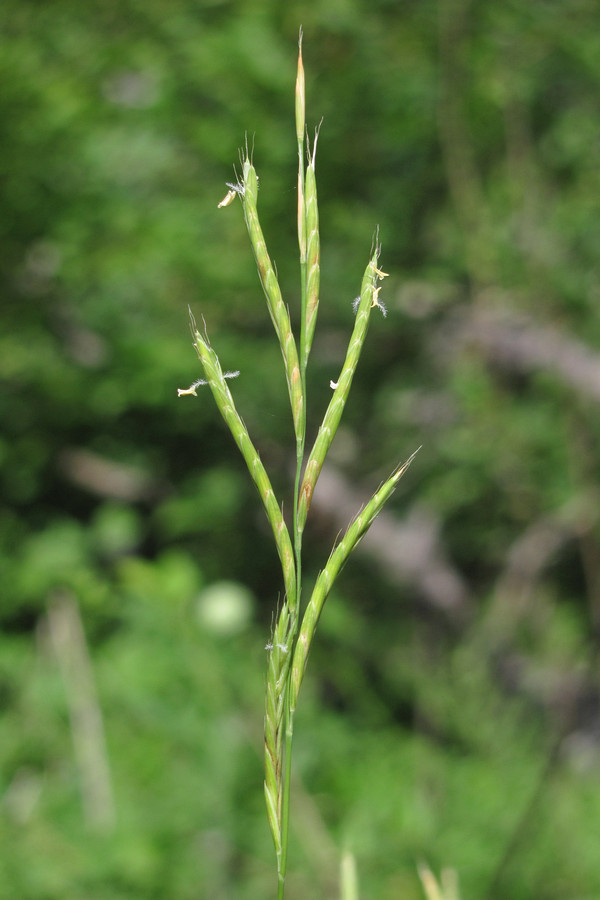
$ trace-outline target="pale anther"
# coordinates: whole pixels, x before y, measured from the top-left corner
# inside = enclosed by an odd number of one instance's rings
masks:
[[[373,289],[373,293],[372,297],[371,308],[375,307],[379,308],[385,318],[387,315],[387,309],[384,303],[379,298],[380,287],[378,287]]]
[[[232,203],[238,193],[243,200],[245,192],[244,186],[239,183],[225,183],[229,190],[227,194],[222,201],[218,204],[218,208],[226,207]]]
[[[220,208],[228,206],[232,203],[236,196],[236,190],[231,189],[223,199],[218,205],[218,208]]]
[[[386,273],[374,266],[373,265],[373,270],[376,275],[377,275],[378,279],[382,279],[389,276],[389,273]]]

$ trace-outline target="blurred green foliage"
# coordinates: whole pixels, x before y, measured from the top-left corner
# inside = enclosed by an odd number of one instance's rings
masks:
[[[247,133],[261,180],[260,218],[293,315],[298,294],[293,93],[298,26],[303,25],[310,128],[323,119],[317,163],[323,254],[321,317],[313,351],[309,414],[315,432],[344,353],[355,297],[375,226],[380,228],[388,318],[374,321],[332,460],[341,485],[338,503],[314,502],[307,538],[307,583],[316,574],[341,526],[338,507],[361,483],[367,492],[420,443],[424,447],[401,486],[388,527],[347,570],[327,608],[298,714],[289,898],[336,897],[338,856],[346,846],[356,853],[363,894],[387,900],[420,898],[416,863],[455,868],[464,898],[582,900],[600,896],[596,833],[600,812],[598,641],[600,636],[599,455],[600,346],[597,140],[600,121],[600,13],[594,0],[511,2],[348,0],[159,0],[108,2],[5,0],[0,11],[0,280],[0,492],[0,900],[190,900],[273,896],[272,850],[263,811],[261,761],[264,648],[281,584],[267,526],[242,465],[208,396],[176,398],[200,374],[188,332],[187,306],[204,318],[225,368],[240,369],[235,397],[281,496],[290,503],[291,423],[280,362],[237,205],[216,211]],[[102,741],[82,745],[88,716]],[[104,775],[86,755],[95,749],[108,767]]]

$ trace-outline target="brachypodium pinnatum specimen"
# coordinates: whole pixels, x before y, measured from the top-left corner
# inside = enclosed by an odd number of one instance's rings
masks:
[[[387,275],[378,266],[380,250],[377,235],[363,276],[360,294],[354,302],[355,322],[343,367],[337,381],[330,384],[334,392],[309,455],[306,459],[306,371],[319,307],[320,247],[315,165],[318,130],[305,162],[305,87],[300,34],[295,103],[296,129],[298,152],[298,232],[301,284],[301,329],[299,347],[292,331],[289,313],[264,239],[257,212],[258,178],[247,146],[241,154],[242,173],[239,182],[227,184],[228,192],[218,207],[228,206],[239,196],[265,297],[282,353],[296,440],[296,465],[292,534],[288,529],[268,475],[237,410],[227,380],[240,373],[223,371],[206,333],[198,331],[192,316],[193,341],[206,376],[178,394],[196,394],[196,387],[207,383],[241,453],[260,495],[272,529],[283,572],[284,594],[268,645],[265,724],[265,794],[268,819],[275,846],[278,878],[278,900],[283,898],[286,871],[292,742],[295,710],[311,644],[323,606],[338,573],[389,497],[414,456],[397,468],[353,519],[318,577],[307,603],[302,605],[301,557],[302,537],[314,489],[343,412],[366,335],[372,309],[377,306],[385,315],[385,307],[379,299],[379,282]]]

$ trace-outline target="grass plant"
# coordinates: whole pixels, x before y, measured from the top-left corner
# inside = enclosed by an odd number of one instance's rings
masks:
[[[303,603],[302,564],[302,538],[314,490],[341,418],[367,334],[371,313],[376,306],[385,313],[385,307],[379,297],[379,282],[387,275],[379,267],[380,245],[377,231],[354,306],[355,321],[338,382],[332,382],[332,396],[310,452],[306,454],[306,374],[317,318],[320,296],[320,238],[315,166],[318,135],[317,128],[311,147],[308,143],[305,119],[305,84],[300,33],[295,99],[296,134],[298,149],[298,237],[300,264],[301,322],[298,345],[274,266],[268,252],[257,210],[258,178],[247,143],[240,154],[241,176],[236,183],[228,184],[229,191],[218,207],[228,206],[239,198],[267,305],[281,350],[297,448],[292,522],[288,528],[268,475],[235,404],[227,379],[239,373],[223,373],[218,357],[209,340],[206,328],[200,331],[191,315],[193,339],[206,377],[178,393],[194,395],[199,384],[208,384],[219,410],[241,452],[261,498],[271,526],[282,569],[284,591],[268,645],[264,741],[265,776],[264,787],[268,821],[275,846],[279,900],[283,899],[286,875],[290,800],[290,781],[295,712],[312,642],[323,607],[339,572],[396,487],[415,454],[396,468],[349,524],[344,535],[333,548],[308,597]]]

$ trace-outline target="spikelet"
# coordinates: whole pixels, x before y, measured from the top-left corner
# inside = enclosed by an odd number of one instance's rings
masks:
[[[320,247],[319,224],[315,167],[315,162],[318,133],[318,129],[315,135],[312,156],[309,150],[309,164],[306,171],[305,188],[305,230],[307,247],[306,252],[306,300],[304,314],[301,364],[305,371],[313,339],[316,323],[319,301],[320,279]]]
[[[380,248],[377,242],[365,271],[362,281],[360,299],[357,309],[354,327],[341,373],[337,382],[333,382],[334,391],[306,465],[298,503],[298,527],[303,530],[315,486],[323,465],[324,460],[337,429],[343,412],[366,336],[373,302],[377,290],[376,283],[382,274],[377,267]]]
[[[289,676],[292,654],[291,644],[295,625],[289,611],[289,606],[285,602],[278,616],[272,639],[267,646],[268,654],[264,740],[265,754],[265,777],[264,788],[268,820],[274,842],[278,865],[278,871],[281,869],[283,782],[285,760],[284,743],[286,700],[289,684]]]
[[[297,441],[302,440],[304,428],[304,398],[301,380],[297,349],[291,326],[288,310],[284,303],[276,273],[268,252],[258,217],[257,208],[258,181],[256,172],[249,155],[246,149],[243,165],[242,185],[244,190],[241,195],[245,219],[261,282],[270,314],[282,352],[294,424],[294,429]]]
[[[301,267],[306,261],[306,235],[304,189],[304,145],[305,123],[305,80],[302,56],[302,29],[300,29],[298,46],[299,46],[295,95],[295,116],[299,163],[298,172],[298,205],[297,209],[298,235]]]
[[[295,711],[299,691],[306,665],[309,651],[317,624],[326,599],[336,578],[352,551],[356,547],[396,488],[398,482],[413,460],[418,451],[415,451],[404,464],[398,467],[376,492],[368,503],[354,518],[342,539],[333,550],[326,565],[317,578],[311,597],[303,616],[293,658],[290,695],[290,710]]]
[[[207,337],[195,329],[194,334],[195,345],[205,373],[208,384],[221,414],[228,426],[245,462],[261,498],[273,532],[283,571],[287,601],[293,610],[296,605],[296,579],[294,555],[290,537],[268,476],[260,457],[237,410],[216,353],[210,344]]]

